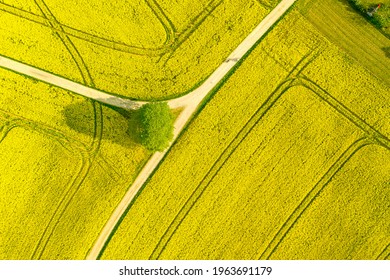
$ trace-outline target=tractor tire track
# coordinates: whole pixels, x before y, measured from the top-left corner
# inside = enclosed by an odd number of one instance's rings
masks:
[[[126,53],[138,55],[153,56],[159,56],[169,51],[169,47],[173,44],[174,37],[171,35],[174,34],[174,30],[170,30],[168,35],[166,35],[167,39],[166,45],[159,48],[145,48],[134,46],[100,37],[71,27],[66,25],[61,24],[53,26],[51,22],[39,15],[0,2],[0,11],[2,11],[35,23],[51,28],[55,32],[59,32],[66,36],[68,35],[103,47]],[[160,22],[163,26],[165,30],[169,30],[172,24],[164,25],[159,18]],[[161,12],[152,9],[154,14],[160,14]],[[167,17],[163,22],[170,22]],[[144,0],[148,2],[153,0]]]
[[[72,152],[67,146],[72,146],[78,150],[85,150],[86,148],[85,144],[77,139],[64,134],[62,132],[44,124],[38,123],[22,117],[14,115],[11,116],[9,112],[6,112],[0,109],[0,115],[6,115],[7,122],[9,127],[19,127],[33,131],[36,131],[47,136],[54,140],[58,142],[63,146],[69,151]]]
[[[13,128],[17,127],[17,125],[13,124],[9,125],[5,125],[1,127],[0,128],[0,144],[2,143],[5,138],[6,138],[9,133]]]
[[[77,49],[73,43],[68,36],[61,32],[57,32],[57,34],[70,54],[78,68],[85,84],[91,87],[94,87],[94,83],[90,73],[82,57]],[[100,143],[102,138],[103,122],[103,117],[102,108],[100,104],[92,100],[91,99],[91,103],[93,107],[94,115],[94,133],[92,143],[90,148],[87,150],[92,153],[91,156],[95,157],[100,147]],[[63,31],[61,24],[57,20],[43,0],[34,0],[37,5],[49,23],[53,28],[57,28]]]
[[[166,64],[172,57],[177,49],[194,33],[209,16],[213,13],[216,8],[222,4],[223,0],[211,0],[203,11],[193,18],[187,27],[179,34],[177,38],[170,47],[169,50],[169,55],[165,58],[163,60],[163,65],[167,65]]]
[[[259,255],[258,259],[269,259],[276,250],[291,229],[296,223],[303,214],[312,203],[325,188],[328,184],[334,177],[353,156],[362,148],[368,145],[375,144],[375,140],[365,137],[356,141],[347,148],[343,153],[336,161],[321,178],[317,183],[308,193],[283,224],[276,234],[269,243],[265,250]]]
[[[261,0],[256,0],[255,3],[256,1],[259,5],[268,9],[272,9],[275,7],[269,3],[265,2],[267,1]]]
[[[84,181],[88,174],[90,169],[91,165],[87,158],[87,154],[83,153],[80,153],[81,156],[80,161],[80,166],[78,171],[71,181],[68,185],[64,194],[61,198],[58,204],[46,226],[30,257],[31,260],[40,260],[45,250],[46,246],[50,239],[63,214],[72,200],[78,189]],[[74,189],[77,185],[76,190]]]
[[[225,163],[255,126],[259,123],[262,118],[288,89],[293,86],[295,82],[295,78],[289,78],[292,76],[301,72],[309,63],[305,63],[307,59],[310,61],[314,52],[310,52],[303,57],[291,71],[288,75],[285,81],[281,83],[260,107],[251,117],[245,125],[241,129],[233,140],[228,145],[220,155],[203,178],[199,184],[179,211],[159,241],[149,258],[150,259],[158,259],[161,254],[164,250],[174,234],[186,216],[204,192],[210,183],[218,173]],[[299,66],[303,64],[301,68]]]
[[[380,145],[390,150],[390,141],[387,137],[382,134],[369,124],[362,119],[355,113],[348,108],[331,95],[331,94],[314,82],[304,76],[299,78],[303,86],[311,91],[321,99],[332,107],[341,115],[348,119],[352,123],[366,133],[370,137],[374,138]]]
[[[166,33],[166,40],[164,44],[164,46],[170,46],[175,40],[175,34],[176,30],[172,22],[158,3],[154,0],[145,0],[145,2],[152,11],[156,17],[157,17],[161,24],[164,28]]]
[[[33,0],[39,8],[46,19],[51,28],[55,30],[60,30],[55,32],[64,45],[75,62],[85,83],[92,86],[93,84],[90,73],[85,64],[85,63],[80,54],[69,37],[65,34],[61,24],[57,20],[51,12],[43,0]]]
[[[390,242],[377,257],[376,260],[385,260],[389,259],[390,255]]]
[[[163,46],[155,48],[146,48],[134,46],[97,36],[88,33],[63,24],[57,21],[48,9],[47,5],[43,1],[35,0],[40,2],[38,5],[45,16],[43,17],[16,7],[0,2],[0,11],[5,12],[30,21],[52,29],[54,32],[59,33],[63,36],[71,36],[103,47],[122,52],[131,54],[147,56],[160,56],[177,49],[191,34],[195,32],[198,28],[217,6],[221,4],[223,0],[211,0],[204,10],[194,18],[190,24],[179,34],[177,36],[177,31],[172,22],[158,3],[154,0],[145,0],[146,5],[150,8],[153,13],[160,22],[166,33],[166,40]],[[50,18],[46,17],[51,14]]]
[[[216,160],[194,191],[179,211],[159,241],[149,258],[151,260],[158,259],[164,250],[174,234],[183,221],[185,217],[193,207],[197,201],[201,196],[214,178],[219,172],[225,163],[230,157],[245,138],[273,105],[283,94],[286,91],[290,88],[292,81],[288,80],[279,86],[275,92],[270,97],[250,119],[242,128],[234,139],[229,143],[227,147]]]
[[[230,143],[228,147],[220,156],[211,168],[204,178],[184,205],[166,231],[149,258],[150,259],[158,259],[161,254],[164,250],[167,244],[190,210],[216,175],[230,156],[235,150],[250,131],[258,122],[289,88],[296,86],[305,85],[302,81],[301,73],[307,65],[317,58],[321,51],[314,52],[310,52],[311,57],[298,72],[295,67],[292,72],[297,72],[296,75],[300,78],[293,78],[294,83],[289,84],[284,90],[274,92],[261,107],[260,111],[256,112],[260,117],[254,125],[250,124],[253,119],[250,120],[239,133],[237,138],[236,138]],[[382,135],[362,120],[355,114],[335,99],[321,88],[321,92],[310,87],[307,87],[337,111],[369,135],[378,141],[378,144],[383,144],[383,139],[387,139]],[[301,63],[310,55],[306,55],[299,63]],[[210,175],[211,171],[216,169],[214,175]],[[245,135],[241,138],[239,135]],[[311,82],[310,85],[314,85]]]
[[[40,246],[43,242],[47,243],[48,239],[44,242],[45,235],[57,225],[59,221],[57,218],[57,223],[53,225],[52,222],[61,210],[60,217],[66,209],[67,205],[63,206],[66,199],[71,193],[73,186],[79,184],[78,181],[83,181],[89,168],[91,163],[88,159],[89,155],[86,151],[84,143],[71,140],[65,136],[65,135],[58,131],[48,127],[28,120],[23,118],[16,118],[10,117],[9,113],[5,113],[9,124],[4,134],[5,137],[13,128],[23,128],[32,132],[41,134],[54,140],[60,144],[71,156],[78,155],[80,158],[80,167],[78,172],[73,178],[71,183],[66,187],[65,195],[61,199],[53,213],[52,217],[46,226],[43,233],[32,254],[31,259],[39,259],[43,252],[43,250]],[[4,113],[1,110],[0,113]],[[69,200],[68,204],[72,200]]]
[[[80,150],[78,155],[81,155],[81,166],[76,176],[75,175],[68,186],[64,196],[61,199],[51,218],[46,226],[44,231],[33,252],[31,259],[40,259],[42,256],[48,243],[67,208],[82,185],[87,177],[97,155],[99,151],[103,132],[103,117],[102,108],[100,104],[93,100],[90,101],[93,107],[94,115],[94,131],[91,145],[85,150]],[[76,64],[85,83],[89,86],[93,87],[94,85],[93,80],[87,67],[83,59],[71,40],[64,32],[56,32]],[[44,16],[52,27],[63,31],[61,24],[56,19],[43,0],[34,0]]]

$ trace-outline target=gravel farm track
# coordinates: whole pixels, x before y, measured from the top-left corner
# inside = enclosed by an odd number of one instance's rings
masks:
[[[182,108],[181,112],[174,124],[174,138],[172,144],[183,130],[202,102],[238,63],[256,44],[282,17],[297,0],[282,0],[259,24],[209,77],[201,86],[184,96],[166,101],[172,109]],[[0,67],[44,82],[70,91],[88,98],[113,106],[129,110],[138,108],[147,102],[132,100],[116,96],[72,81],[0,55]],[[150,158],[116,208],[102,230],[86,258],[89,260],[93,260],[97,259],[109,239],[110,236],[128,207],[144,184],[159,164],[169,150],[169,148],[162,152],[157,152]]]

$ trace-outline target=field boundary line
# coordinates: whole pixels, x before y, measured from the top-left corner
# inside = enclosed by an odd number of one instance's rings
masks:
[[[315,185],[307,194],[282,225],[277,232],[273,237],[265,249],[256,259],[269,259],[279,246],[288,233],[307,209],[323,190],[334,177],[353,156],[362,148],[366,146],[375,144],[375,141],[366,137],[364,137],[359,139],[350,145],[341,155],[336,161],[321,178]]]

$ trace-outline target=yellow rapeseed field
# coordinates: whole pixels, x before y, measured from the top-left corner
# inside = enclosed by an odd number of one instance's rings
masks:
[[[58,73],[71,79],[78,82],[82,82],[78,73],[77,67],[72,60],[72,57],[58,37],[54,36],[52,31],[48,28],[42,25],[3,11],[1,1],[0,4],[0,22],[8,24],[0,24],[0,36],[1,40],[0,47],[0,54],[10,57],[53,73]]]
[[[380,162],[384,155],[388,167],[389,133],[389,88],[385,83],[374,76],[346,53],[333,45],[296,11],[292,11],[266,37],[205,106],[171,150],[131,207],[102,255],[102,259],[222,259],[308,258],[314,256],[321,258],[375,258],[388,244],[384,237],[388,235],[388,205],[384,203],[371,204],[372,199],[368,196],[360,200],[355,196],[354,183],[372,175],[370,167],[364,168],[366,162]],[[355,218],[367,210],[367,218],[371,215],[373,206],[380,213],[371,224],[376,224],[377,243],[364,254],[365,245],[375,237],[362,228],[358,240],[350,241],[348,232],[326,248],[318,246],[315,253],[295,255],[278,250],[288,235],[301,214],[314,216],[301,221],[304,225],[297,229],[297,234],[310,235],[307,240],[313,244],[322,244],[320,230],[327,227],[319,223],[318,214],[311,206],[327,189],[332,183],[357,202],[349,206],[356,211]],[[384,185],[388,180],[388,168],[380,168],[380,174],[366,183],[377,187],[371,192],[384,197],[380,200],[385,203],[387,195]],[[301,251],[310,249],[301,236],[293,237],[286,246],[298,246]],[[336,212],[338,205],[335,201],[329,211],[344,216],[344,221],[352,223],[347,211]],[[381,147],[377,160],[371,159],[374,152],[364,153],[366,147]],[[339,255],[328,255],[328,247],[344,249]],[[359,170],[349,167],[354,161],[362,163]],[[332,197],[330,192],[326,202],[319,202],[323,208]],[[361,156],[367,156],[366,161],[358,161]],[[342,183],[350,177],[350,183]]]
[[[133,116],[129,114],[125,117],[117,112],[65,91],[5,70],[0,70],[0,158],[0,245],[0,259],[84,259],[106,221],[149,156],[149,152],[137,143]]]
[[[19,9],[22,9],[29,12],[37,14],[40,12],[39,7],[36,5],[35,0],[1,0],[1,4],[2,3],[6,5],[15,7]]]
[[[1,134],[0,165],[1,170],[0,177],[0,252],[0,259],[29,259],[33,256],[34,248],[38,243],[45,230],[45,225],[47,225],[70,186],[69,182],[78,171],[81,160],[77,155],[62,147],[60,142],[55,141],[48,136],[40,133],[29,127],[19,127],[13,128],[7,127],[7,120],[1,120],[6,126],[2,128]]]
[[[36,3],[46,3],[56,20],[66,26],[100,38],[104,38],[109,41],[144,48],[156,48],[164,45],[166,38],[166,33],[163,25],[149,7],[146,0],[137,0],[107,1],[95,0],[79,0],[75,2],[64,0],[43,0]]]
[[[135,203],[121,225],[104,253],[103,258],[147,259],[152,253],[160,238],[172,220],[207,172],[212,166],[218,156],[235,137],[240,130],[249,120],[254,112],[267,97],[267,93],[273,90],[276,84],[280,83],[288,73],[263,52],[258,47],[248,59],[248,63],[244,63],[224,86],[224,90],[217,93],[207,104],[170,151],[167,157]],[[251,71],[258,73],[258,75],[246,75]],[[268,73],[272,71],[275,75],[271,77]],[[149,207],[152,200],[154,207]]]
[[[265,249],[268,239],[276,233],[282,221],[286,220],[292,209],[296,208],[312,186],[312,182],[320,180],[322,170],[327,170],[340,155],[360,134],[349,122],[337,115],[332,108],[321,103],[315,95],[303,87],[294,87],[286,92],[280,99],[249,133],[223,163],[220,168],[212,168],[206,179],[199,184],[198,188],[204,188],[204,191],[192,207],[190,201],[185,204],[184,208],[189,211],[170,239],[164,240],[165,248],[158,248],[160,255],[154,255],[161,259],[256,259],[260,251]]]
[[[184,94],[195,87],[212,73],[262,19],[269,11],[253,1],[233,0],[223,1],[207,14],[203,15],[202,20],[198,18],[199,23],[189,25],[185,31],[178,32],[177,37],[172,44],[161,57],[149,56],[135,56],[131,53],[109,50],[104,47],[77,39],[73,40],[81,54],[88,53],[85,57],[86,64],[90,66],[92,75],[98,88],[139,99],[164,99]],[[101,59],[107,56],[111,59]]]
[[[390,242],[389,238],[390,202],[390,150],[379,146],[371,145],[360,149],[343,168],[343,172],[337,173],[333,179],[313,202],[309,209],[299,218],[271,257],[273,259],[384,259],[387,255],[382,254]]]
[[[196,16],[200,15],[204,12],[206,7],[209,9],[218,5],[223,1],[217,0],[200,0],[196,1],[190,0],[157,0],[160,7],[167,15],[171,21],[176,30],[181,31],[185,30],[192,23],[194,23]]]
[[[385,82],[390,86],[390,68],[387,66],[390,64],[389,47],[389,38],[387,37],[358,13],[354,11],[350,3],[346,0],[341,1],[337,0],[301,0],[296,2],[296,5],[301,14],[335,45],[341,48],[362,65],[366,67],[370,72]]]
[[[342,4],[334,0],[312,1],[302,0],[284,17],[212,93],[171,148],[113,232],[100,257],[106,259],[390,259],[389,220],[390,138],[389,60],[384,50],[389,40],[360,17],[355,25]],[[136,112],[109,108],[93,101],[13,72],[0,70],[0,259],[84,259],[112,213],[151,154],[138,143],[139,118]],[[279,1],[275,0],[173,0],[98,1],[28,0],[0,0],[0,21],[8,24],[0,26],[0,54],[84,84],[116,94],[143,100],[167,99],[186,94],[209,76]],[[339,25],[352,35],[346,37],[333,29]]]
[[[75,75],[77,68],[89,73],[94,82],[93,86],[112,93],[138,99],[163,99],[184,94],[195,87],[211,74],[265,16],[271,9],[254,0],[222,0],[199,1],[171,1],[160,0],[134,1],[120,1],[116,4],[102,1],[78,1],[76,4],[70,1],[40,0],[35,2],[40,8],[38,13],[26,12],[18,3],[10,1],[7,5],[0,3],[0,20],[8,23],[6,27],[0,27],[0,34],[3,39],[0,45],[0,53],[5,55],[79,82],[89,83]]]

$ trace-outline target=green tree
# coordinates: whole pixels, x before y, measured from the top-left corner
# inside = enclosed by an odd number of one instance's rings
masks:
[[[173,125],[174,117],[167,103],[165,102],[160,102],[158,103],[150,103],[143,105],[140,109],[141,131],[140,136],[141,142],[148,150],[155,151],[161,151],[165,150],[168,146],[173,137]]]

